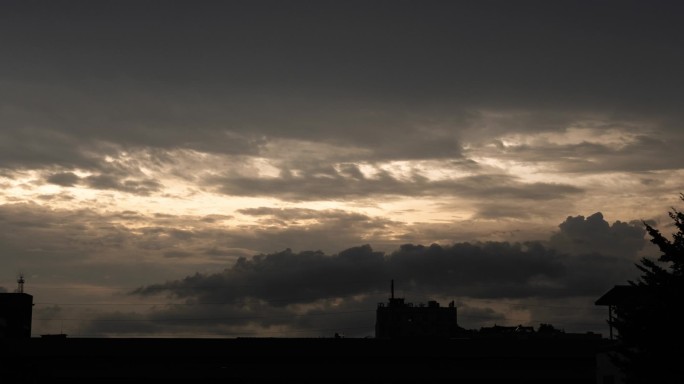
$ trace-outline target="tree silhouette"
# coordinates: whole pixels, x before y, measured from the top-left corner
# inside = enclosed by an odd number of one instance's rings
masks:
[[[660,250],[661,254],[656,261],[643,257],[636,266],[643,273],[638,281],[629,281],[631,287],[629,300],[615,308],[615,317],[611,323],[618,332],[619,345],[615,362],[623,371],[626,383],[684,383],[684,305],[684,213],[673,208],[669,215],[673,220],[676,231],[671,240],[662,235],[660,231],[643,222],[652,241]],[[684,201],[684,194],[680,194],[680,198]]]

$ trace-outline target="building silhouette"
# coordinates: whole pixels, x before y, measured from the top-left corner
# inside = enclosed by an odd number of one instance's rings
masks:
[[[636,288],[630,285],[616,285],[598,299],[595,301],[595,305],[608,307],[609,338],[612,340],[614,339],[614,332],[613,325],[614,315],[616,307],[632,301],[636,298],[637,291]]]
[[[457,309],[452,300],[447,307],[441,307],[437,301],[429,301],[427,305],[421,304],[406,303],[404,298],[394,298],[394,280],[391,284],[391,295],[387,304],[379,302],[376,313],[375,337],[381,339],[402,339],[406,338],[441,339],[456,337],[461,329],[457,322]]]
[[[0,293],[0,338],[10,338],[14,339],[21,338],[31,338],[31,333],[33,296],[23,292],[23,288],[24,280],[22,275],[18,280],[18,288],[16,292],[10,293]]]
[[[365,381],[380,382],[413,382],[506,383],[523,381],[529,383],[597,384],[597,378],[613,378],[597,358],[608,347],[600,337],[570,337],[549,325],[544,325],[536,334],[543,337],[479,337],[477,332],[468,332],[457,325],[457,310],[453,302],[443,308],[435,300],[423,305],[414,305],[394,296],[393,282],[389,302],[377,305],[376,338],[196,338],[68,338],[65,334],[30,337],[32,296],[24,293],[21,284],[16,293],[0,293],[0,383],[104,383],[138,381],[161,383],[200,381],[204,383],[249,382],[345,383]],[[510,327],[494,326],[494,334],[535,335],[530,327]]]
[[[488,327],[481,327],[477,337],[516,337],[521,338],[532,337],[536,336],[534,328],[530,326],[525,326],[521,325],[515,326],[501,326],[495,324],[494,326]]]

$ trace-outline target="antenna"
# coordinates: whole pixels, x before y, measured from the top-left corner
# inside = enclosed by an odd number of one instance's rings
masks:
[[[18,279],[17,278],[18,287],[16,292],[19,293],[24,293],[24,285],[25,281],[23,273],[20,273]]]

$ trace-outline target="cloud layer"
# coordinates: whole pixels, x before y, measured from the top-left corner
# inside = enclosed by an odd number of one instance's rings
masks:
[[[618,281],[624,281],[637,273],[633,263],[635,253],[646,245],[644,229],[640,225],[617,222],[610,224],[603,220],[601,212],[587,217],[568,217],[547,245],[540,242],[514,243],[495,242],[483,243],[458,243],[442,246],[435,244],[429,246],[406,244],[390,254],[375,251],[368,245],[351,248],[334,255],[327,255],[319,251],[294,252],[288,249],[281,252],[240,258],[230,267],[219,273],[190,275],[182,279],[144,286],[133,291],[134,295],[169,295],[190,305],[186,314],[182,307],[160,312],[155,316],[187,316],[198,306],[214,306],[217,316],[230,308],[238,324],[246,319],[265,327],[272,321],[269,315],[264,318],[254,317],[254,307],[259,308],[258,313],[296,313],[309,306],[316,309],[304,313],[318,313],[322,305],[327,311],[353,308],[361,313],[373,310],[372,302],[387,295],[387,281],[393,279],[415,298],[452,297],[467,303],[469,299],[487,299],[491,302],[513,300],[519,303],[531,303],[535,310],[539,304],[564,309],[562,304],[583,299],[582,308],[587,309],[594,300]],[[491,307],[477,307],[466,311],[465,322],[476,323],[467,317],[489,308],[490,318],[506,321],[509,315],[496,313]],[[618,250],[624,246],[631,250],[631,254],[603,253],[606,249]],[[295,328],[301,325],[281,320],[280,325]],[[556,318],[559,314],[544,310],[545,317]],[[572,238],[573,243],[563,242],[560,238]],[[222,325],[234,325],[230,317]],[[558,245],[568,253],[550,247]],[[590,321],[597,322],[595,313]],[[242,310],[245,318],[237,316]],[[212,312],[203,309],[208,317]]]
[[[632,274],[631,262],[645,253],[641,219],[663,226],[684,185],[682,71],[683,6],[676,2],[480,2],[404,1],[286,2],[265,0],[228,2],[54,2],[9,0],[0,4],[0,43],[5,54],[0,64],[0,261],[5,272],[0,285],[11,290],[16,273],[25,271],[37,296],[46,304],[44,317],[90,319],[79,324],[84,333],[148,332],[200,332],[201,327],[188,327],[189,306],[216,300],[224,304],[194,308],[202,319],[230,319],[206,328],[217,334],[298,333],[340,327],[327,313],[344,313],[351,327],[365,327],[390,278],[400,280],[415,299],[455,297],[474,325],[494,319],[528,321],[561,313],[544,310],[558,299],[572,307]],[[115,302],[118,310],[97,310],[57,304]],[[184,305],[165,308],[167,294]],[[152,299],[162,306],[139,310]],[[519,310],[522,300],[538,306]]]

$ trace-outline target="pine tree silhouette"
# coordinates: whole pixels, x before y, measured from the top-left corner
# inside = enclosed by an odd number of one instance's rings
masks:
[[[661,234],[659,230],[644,222],[652,243],[660,248],[661,254],[657,261],[644,257],[636,267],[643,273],[638,281],[629,281],[633,292],[627,302],[616,307],[612,325],[618,332],[618,353],[614,361],[623,371],[626,383],[684,383],[684,213],[673,208],[669,214],[677,231],[670,240]],[[684,201],[684,194],[680,194],[680,198]]]

